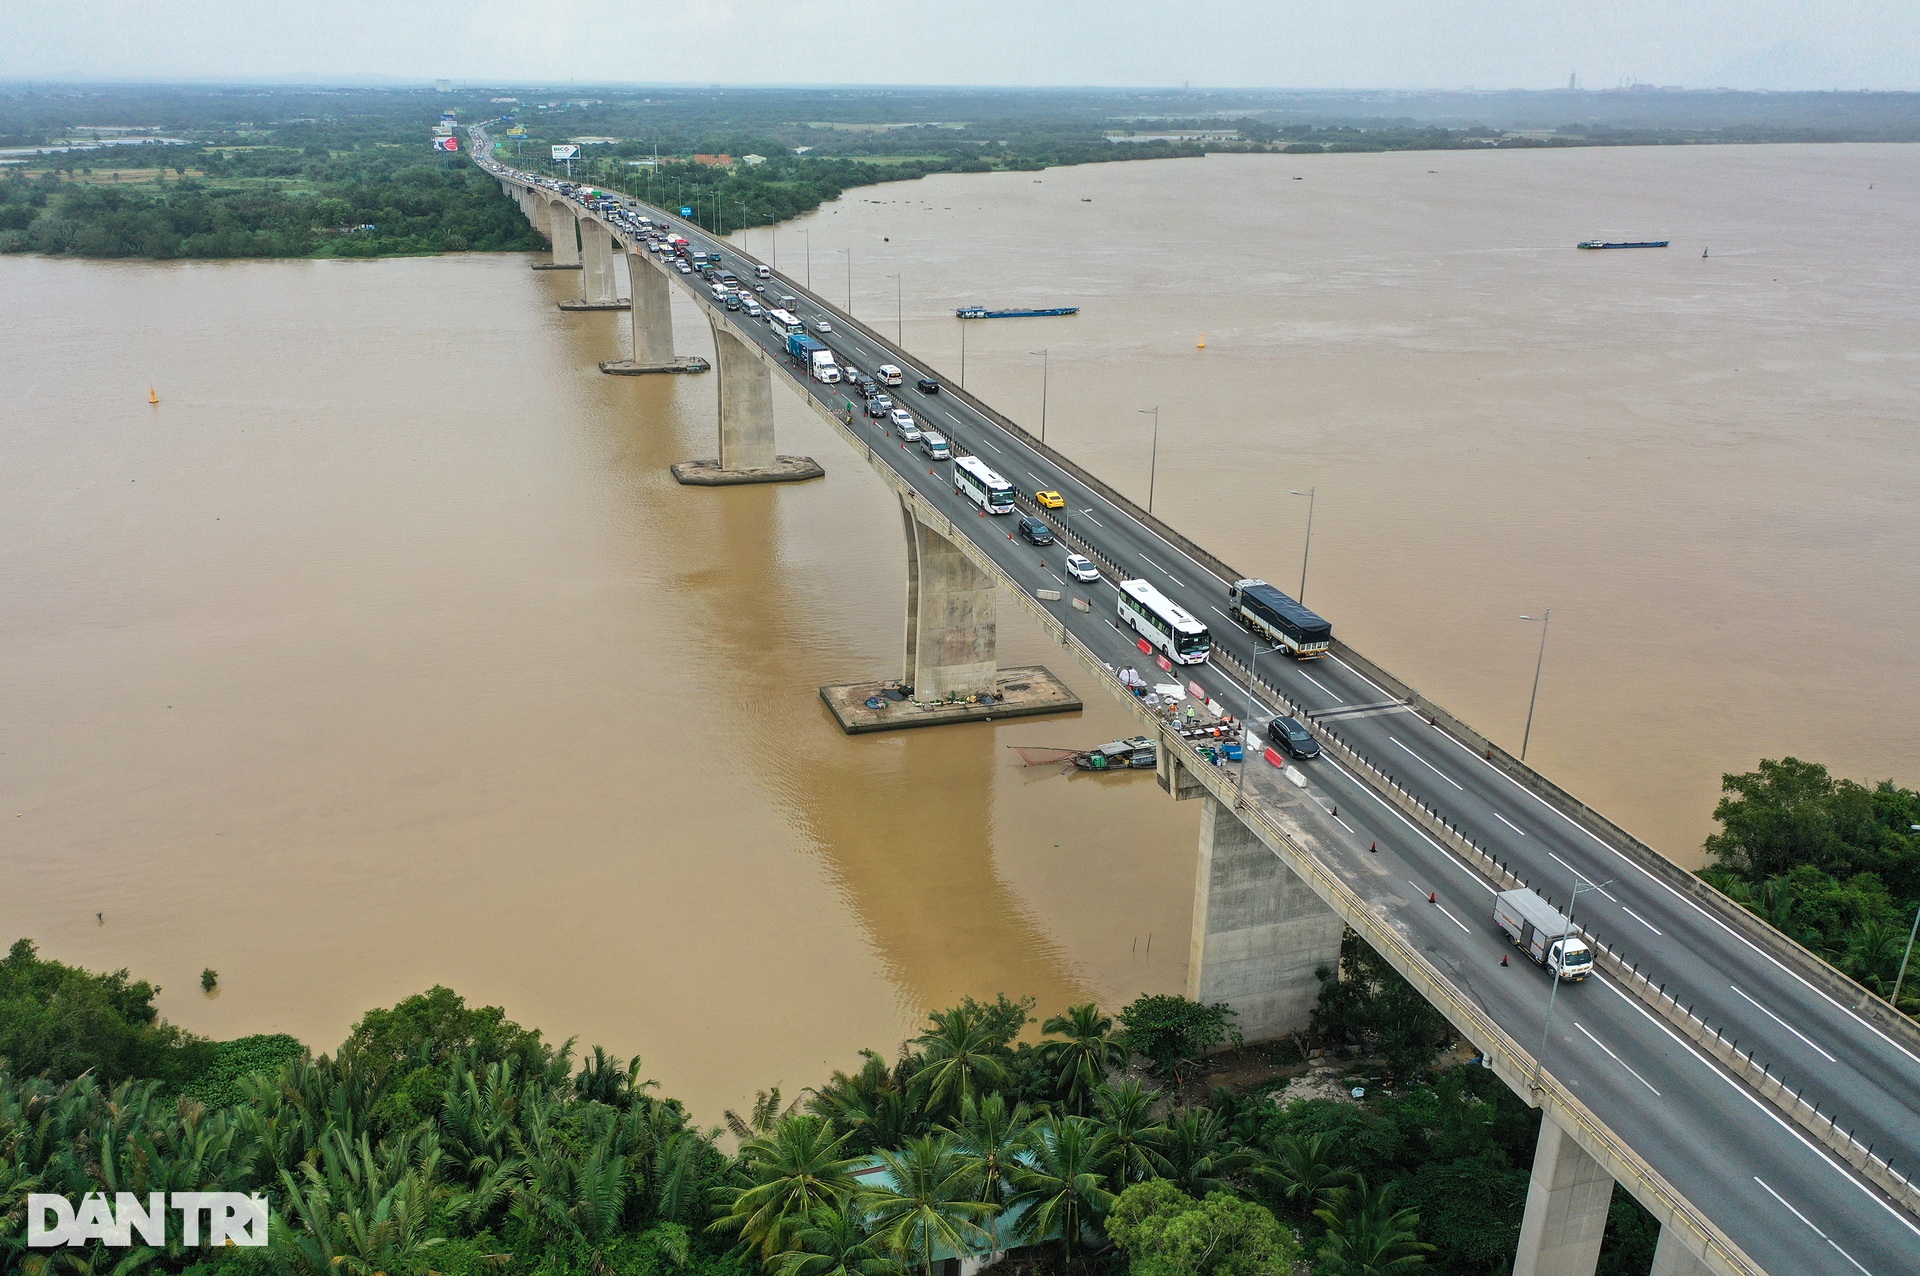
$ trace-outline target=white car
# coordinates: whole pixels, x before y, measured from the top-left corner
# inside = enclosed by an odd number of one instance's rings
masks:
[[[913,442],[920,439],[921,433],[911,414],[904,410],[894,408],[888,416],[894,431],[899,438],[906,442]]]
[[[1077,580],[1084,582],[1098,582],[1101,578],[1101,573],[1095,564],[1085,557],[1075,553],[1071,553],[1066,556],[1065,565],[1069,574]]]
[[[816,320],[814,326],[817,332],[823,334],[830,334],[832,330],[830,322],[826,317],[821,317]]]

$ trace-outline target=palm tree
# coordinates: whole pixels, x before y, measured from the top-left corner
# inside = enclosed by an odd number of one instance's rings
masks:
[[[979,1101],[965,1100],[959,1122],[953,1128],[955,1144],[965,1164],[974,1198],[999,1208],[1005,1202],[1013,1172],[1019,1168],[1028,1137],[1032,1114],[1024,1103],[1009,1111],[1004,1097],[992,1093]],[[998,1233],[992,1234],[988,1265],[998,1261]]]
[[[851,1172],[855,1161],[841,1157],[843,1137],[835,1137],[829,1123],[811,1114],[797,1114],[782,1118],[769,1133],[746,1140],[740,1147],[739,1159],[748,1184],[725,1190],[727,1213],[711,1225],[713,1231],[737,1232],[745,1243],[759,1248],[763,1258],[770,1259],[788,1248],[789,1237],[821,1207],[838,1207],[858,1186]]]
[[[861,1192],[857,1204],[872,1220],[874,1238],[905,1259],[918,1258],[927,1276],[931,1276],[935,1248],[944,1248],[959,1257],[993,1244],[993,1237],[980,1220],[992,1221],[998,1206],[975,1199],[968,1164],[948,1136],[916,1137],[899,1151],[877,1154],[890,1183]]]
[[[736,1137],[744,1140],[769,1132],[781,1118],[793,1114],[800,1106],[801,1100],[797,1098],[783,1110],[780,1103],[782,1095],[779,1086],[758,1092],[749,1117],[743,1118],[731,1108],[724,1110],[723,1116],[727,1127]]]
[[[792,1247],[777,1260],[777,1276],[898,1276],[902,1266],[880,1243],[863,1232],[849,1212],[829,1207],[822,1207],[815,1210],[806,1223],[795,1229],[790,1242]]]
[[[966,1098],[1008,1086],[1011,1076],[1001,1056],[1002,1042],[972,1006],[964,1005],[948,1011],[931,1013],[932,1027],[912,1040],[924,1049],[925,1062],[913,1078],[912,1086],[931,1112],[958,1112]]]
[[[1308,1136],[1286,1135],[1276,1141],[1271,1159],[1261,1169],[1261,1176],[1274,1184],[1278,1195],[1297,1218],[1305,1220],[1330,1204],[1335,1194],[1355,1181],[1352,1172],[1333,1165],[1330,1139],[1324,1133]]]
[[[835,1071],[828,1084],[810,1093],[807,1109],[832,1121],[848,1138],[848,1150],[865,1151],[901,1146],[912,1136],[927,1132],[928,1124],[925,1114],[909,1097],[905,1063],[891,1067],[873,1050],[863,1050],[864,1065],[856,1074]]]
[[[1336,1189],[1330,1207],[1316,1210],[1315,1214],[1328,1228],[1320,1254],[1326,1276],[1395,1276],[1422,1267],[1434,1246],[1417,1240],[1418,1215],[1410,1209],[1397,1209],[1391,1204],[1392,1185],[1377,1191],[1370,1189],[1363,1178],[1356,1176],[1352,1186]]]
[[[1043,1025],[1043,1032],[1056,1039],[1043,1042],[1039,1050],[1044,1061],[1055,1071],[1057,1091],[1065,1095],[1067,1106],[1077,1114],[1084,1114],[1095,1089],[1105,1083],[1108,1073],[1125,1063],[1128,1051],[1114,1032],[1114,1021],[1093,1003],[1071,1006],[1064,1014],[1051,1017]]]
[[[1198,1200],[1213,1191],[1232,1191],[1234,1181],[1254,1164],[1255,1157],[1228,1136],[1218,1114],[1207,1109],[1183,1110],[1168,1126],[1158,1145],[1166,1176]]]
[[[1011,1176],[1016,1193],[1008,1203],[1009,1210],[1028,1207],[1015,1224],[1015,1234],[1031,1244],[1058,1232],[1064,1257],[1070,1262],[1085,1228],[1101,1221],[1116,1197],[1106,1189],[1105,1178],[1110,1159],[1095,1123],[1083,1117],[1054,1115],[1034,1124],[1029,1142],[1033,1165],[1021,1165]]]
[[[1118,1191],[1133,1183],[1165,1173],[1165,1163],[1158,1149],[1167,1132],[1165,1126],[1154,1120],[1152,1110],[1160,1098],[1160,1091],[1144,1086],[1135,1078],[1126,1078],[1116,1085],[1102,1085],[1094,1091],[1094,1102],[1099,1114],[1098,1129],[1103,1154],[1110,1166],[1113,1186]]]

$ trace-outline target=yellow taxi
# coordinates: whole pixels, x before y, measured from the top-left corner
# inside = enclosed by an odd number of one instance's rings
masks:
[[[1059,492],[1049,490],[1035,492],[1034,499],[1037,505],[1049,509],[1060,509],[1065,507],[1065,501]]]

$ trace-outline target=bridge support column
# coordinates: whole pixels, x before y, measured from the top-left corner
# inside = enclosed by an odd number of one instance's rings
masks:
[[[1513,1276],[1593,1276],[1599,1256],[1614,1184],[1607,1172],[1550,1118],[1542,1120],[1516,1257],[1512,1270]]]
[[[669,282],[665,272],[644,253],[627,253],[631,297],[632,358],[602,362],[599,369],[607,374],[632,375],[662,372],[695,372],[705,370],[707,363],[698,358],[679,359],[675,358]]]
[[[538,263],[532,268],[542,270],[577,270],[581,268],[581,261],[576,220],[569,206],[562,200],[535,194],[533,198],[539,215],[535,219],[536,227],[544,230],[552,245],[552,260],[547,263]]]
[[[996,582],[949,540],[916,517],[912,508],[903,503],[902,509],[908,546],[908,574],[903,681],[917,703],[929,703],[994,694],[997,678]]]
[[[1338,967],[1344,922],[1247,827],[1230,808],[1208,794],[1203,805],[1196,878],[1187,996],[1206,1005],[1224,1001],[1237,1012],[1236,1025],[1250,1043],[1273,1039],[1307,1024],[1320,990],[1315,970]]]
[[[581,260],[581,298],[576,301],[559,303],[559,308],[566,310],[613,310],[628,309],[629,303],[618,298],[615,258],[611,235],[606,225],[591,217],[583,217],[578,220]]]
[[[794,481],[823,476],[824,470],[810,457],[776,456],[771,377],[767,354],[722,319],[709,314],[718,368],[719,458],[683,462],[670,467],[674,477],[683,484],[714,485]]]
[[[1672,1226],[1662,1226],[1649,1276],[1713,1276],[1713,1271],[1704,1260],[1688,1249]]]

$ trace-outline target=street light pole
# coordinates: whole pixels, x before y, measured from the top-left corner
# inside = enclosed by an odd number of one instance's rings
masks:
[[[1890,1003],[1898,1010],[1900,992],[1914,945],[1916,935],[1920,935],[1920,908],[1917,908],[1915,918],[1895,983]],[[1920,832],[1920,824],[1910,824],[1910,831]]]
[[[805,253],[806,257],[805,272],[805,283],[807,288],[811,290],[810,265],[811,259],[810,236],[810,229],[804,229],[802,233],[805,238]]]
[[[1525,760],[1539,687],[1551,614],[1551,608],[1545,610],[1539,620],[1542,626],[1541,635],[1525,730],[1523,734],[1523,744],[1521,760]],[[1519,617],[1524,621],[1532,621],[1536,618],[1529,615]]]
[[[852,314],[851,295],[851,247],[834,251],[843,252],[846,256],[846,308],[848,315]]]
[[[896,282],[896,345],[903,346],[903,288],[902,275],[897,273],[885,277],[893,278]]]
[[[1309,508],[1299,590],[1297,600],[1304,606],[1304,596],[1311,542],[1313,519],[1317,490],[1317,485],[1310,487],[1306,494],[1295,490],[1290,491],[1294,495],[1307,495],[1309,499]]]
[[[1040,441],[1044,446],[1046,430],[1048,377],[1050,360],[1048,349],[1044,349],[1028,353],[1040,355],[1043,359],[1042,410],[1041,420]]]
[[[1559,986],[1562,981],[1559,972],[1548,965],[1553,985],[1550,995],[1549,1005],[1542,1036],[1540,1049],[1536,1054],[1533,1079],[1530,1088],[1537,1093],[1540,1089],[1544,1065],[1544,1055],[1547,1047]],[[1574,885],[1567,912],[1567,918],[1570,925],[1568,937],[1573,933],[1571,925],[1579,894],[1586,890],[1602,890],[1616,879],[1610,879],[1606,882],[1598,884],[1578,882]],[[1551,946],[1547,953],[1551,959]],[[1564,959],[1564,945],[1562,951]]]
[[[1152,513],[1155,483],[1157,472],[1157,439],[1160,408],[1156,405],[1150,409],[1136,409],[1140,414],[1150,414],[1154,420],[1152,449],[1150,457],[1150,471],[1148,513]]]
[[[960,373],[960,388],[964,389],[966,360],[966,338],[968,321],[960,318],[961,342]]]

